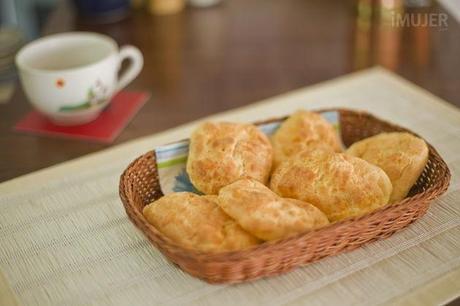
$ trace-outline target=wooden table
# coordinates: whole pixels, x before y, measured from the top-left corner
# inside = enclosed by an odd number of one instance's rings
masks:
[[[153,96],[117,140],[115,144],[163,130],[210,114],[245,105],[255,101],[378,64],[383,65],[455,105],[460,106],[460,27],[450,15],[447,27],[390,27],[375,18],[369,20],[365,14],[358,14],[356,1],[332,0],[305,1],[301,0],[228,0],[220,6],[206,9],[188,9],[175,16],[152,16],[142,11],[134,11],[130,18],[111,25],[84,25],[75,20],[71,10],[66,6],[59,8],[51,18],[45,32],[50,33],[74,29],[100,32],[112,36],[121,44],[134,44],[142,50],[146,63],[141,74],[128,88],[152,91]],[[15,133],[11,129],[14,123],[30,109],[22,90],[17,90],[11,102],[0,106],[0,182],[108,147],[108,145],[63,139],[57,139]],[[436,5],[432,8],[413,9],[409,12],[446,13]]]

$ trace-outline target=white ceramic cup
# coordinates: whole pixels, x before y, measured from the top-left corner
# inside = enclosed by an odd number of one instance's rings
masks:
[[[62,125],[74,125],[87,123],[95,119],[110,101],[113,95],[130,83],[141,71],[143,64],[143,57],[139,49],[133,46],[124,46],[119,49],[117,43],[110,37],[96,33],[86,32],[69,32],[44,37],[28,44],[21,49],[16,56],[16,61],[22,85],[28,98],[35,108],[56,123]],[[130,66],[118,77],[121,62],[126,59],[131,60]]]

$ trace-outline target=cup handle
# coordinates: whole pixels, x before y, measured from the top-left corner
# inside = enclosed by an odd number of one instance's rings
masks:
[[[136,78],[142,69],[143,65],[143,56],[139,49],[133,46],[127,45],[120,48],[119,54],[119,60],[120,66],[123,61],[127,59],[131,60],[130,65],[124,73],[119,77],[116,89],[117,92],[121,90],[125,87]]]

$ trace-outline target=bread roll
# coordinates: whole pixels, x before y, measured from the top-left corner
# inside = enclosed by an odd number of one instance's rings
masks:
[[[427,145],[424,140],[408,133],[400,132],[394,132],[390,133],[383,133],[365,139],[355,143],[346,151],[346,153],[363,159],[383,169],[390,179],[393,186],[393,190],[390,197],[390,202],[393,203],[404,199],[423,171],[428,160],[429,151]]]
[[[326,216],[318,209],[312,205],[295,199],[284,199],[278,196],[261,183],[254,180],[242,179],[222,188],[219,193],[218,199],[218,203],[223,210],[230,216],[236,220],[246,231],[263,240],[273,240],[283,238],[327,225],[329,222]]]
[[[275,167],[288,158],[301,151],[308,148],[326,147],[330,148],[334,151],[338,152],[342,151],[341,144],[338,135],[333,126],[320,115],[320,114],[303,110],[298,110],[281,124],[280,128],[274,133],[271,139],[274,151],[274,165]]]
[[[190,148],[187,163],[187,172],[193,185],[199,190],[206,194],[217,194],[220,188],[233,182],[241,178],[251,178],[259,181],[265,184],[268,180],[272,164],[272,147],[267,137],[258,128],[253,125],[248,124],[226,123],[214,123],[208,122],[203,124],[197,129],[193,133],[190,140]]]
[[[175,242],[184,247],[206,252],[217,252],[237,250],[243,249],[259,243],[258,239],[246,232],[232,219],[223,212],[216,203],[218,196],[200,196],[193,193],[185,192],[179,192],[166,195],[154,202],[144,207],[143,213],[148,222],[155,226],[158,230]]]
[[[336,153],[326,149],[317,149],[313,150],[306,150],[280,164],[272,175],[270,188],[280,196],[298,199],[312,204],[325,213],[331,222],[338,221],[348,217],[360,216],[388,203],[392,188],[390,180],[383,170],[361,159],[341,153]]]

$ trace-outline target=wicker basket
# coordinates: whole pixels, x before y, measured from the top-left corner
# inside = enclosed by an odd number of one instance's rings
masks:
[[[235,283],[286,272],[298,266],[316,261],[324,257],[355,249],[369,242],[388,237],[407,226],[422,216],[427,210],[431,201],[446,191],[450,180],[450,173],[446,164],[433,147],[429,144],[429,160],[421,176],[412,188],[408,197],[399,203],[388,205],[362,217],[347,219],[317,230],[278,241],[268,242],[245,250],[213,254],[199,252],[181,247],[163,235],[153,226],[146,221],[142,214],[143,207],[162,196],[156,164],[154,151],[148,152],[131,163],[121,176],[119,189],[121,198],[129,217],[134,223],[163,254],[185,271],[210,283]],[[340,113],[340,119],[342,138],[346,146],[364,138],[383,132],[396,131],[410,131],[379,119],[367,113],[341,109],[332,109]]]

